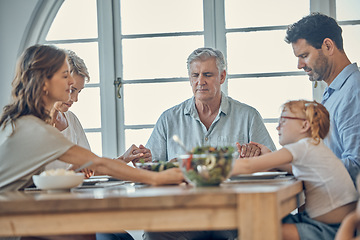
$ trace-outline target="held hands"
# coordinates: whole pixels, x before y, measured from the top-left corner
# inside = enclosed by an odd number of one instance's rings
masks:
[[[261,144],[254,142],[252,142],[245,144],[242,145],[237,142],[236,144],[238,149],[239,157],[242,158],[254,157],[258,156],[271,152],[271,150],[265,146]]]
[[[121,160],[127,163],[131,162],[135,163],[140,161],[140,159],[142,159],[146,162],[151,162],[152,160],[152,155],[150,149],[145,148],[142,144],[138,147],[137,146],[133,144],[123,155],[117,158],[117,160]]]
[[[239,156],[240,158],[251,157],[259,156],[261,154],[261,150],[260,147],[256,146],[256,145],[251,143],[241,144],[237,142],[236,145],[238,150]]]

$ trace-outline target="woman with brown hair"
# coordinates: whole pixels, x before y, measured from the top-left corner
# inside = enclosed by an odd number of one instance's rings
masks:
[[[30,186],[32,182],[32,176],[41,172],[47,164],[57,159],[75,165],[82,165],[92,160],[91,169],[101,174],[111,175],[116,178],[155,185],[180,183],[184,180],[180,169],[171,169],[158,173],[138,169],[128,166],[124,162],[98,156],[86,149],[76,145],[67,139],[55,128],[49,124],[51,122],[50,111],[57,101],[65,102],[69,100],[71,86],[74,80],[70,75],[70,70],[66,52],[53,46],[43,45],[35,45],[27,49],[20,58],[16,70],[16,75],[12,84],[12,100],[10,104],[6,105],[0,119],[0,191],[18,190]]]

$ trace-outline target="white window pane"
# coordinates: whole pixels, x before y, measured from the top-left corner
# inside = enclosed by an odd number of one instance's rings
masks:
[[[279,143],[279,139],[278,132],[276,129],[276,128],[278,125],[278,123],[265,123],[265,128],[266,126],[267,130],[269,133],[278,151],[282,147]]]
[[[85,128],[101,128],[101,123],[100,100],[100,89],[96,87],[97,88],[86,88],[82,90],[78,97],[78,102],[74,103],[70,109],[72,111],[76,114],[80,121],[84,129]]]
[[[122,34],[133,34],[156,33],[174,32],[203,31],[203,9],[202,0],[151,0],[153,1],[145,0],[121,0],[121,18]]]
[[[183,77],[187,76],[186,60],[192,51],[199,47],[202,47],[204,43],[203,36],[188,36],[184,37],[172,37],[156,38],[134,39],[127,39],[123,40],[123,74],[124,80],[155,78],[178,77]]]
[[[172,83],[162,83],[140,84],[130,84],[124,86],[124,93],[125,123],[126,125],[141,124],[155,124],[162,112],[171,107],[179,104],[193,95],[190,84],[189,82],[176,82]]]
[[[359,46],[360,40],[360,25],[349,25],[345,26],[342,26],[343,31],[344,49],[351,62],[357,62],[359,67],[360,67],[360,44]]]
[[[336,14],[337,20],[341,20],[339,21],[346,20],[359,20],[360,18],[360,1],[358,0],[337,0],[336,3]]]
[[[236,28],[260,26],[283,25],[288,25],[292,23],[297,21],[305,15],[309,14],[310,9],[309,0],[299,0],[295,1],[283,0],[253,0],[249,1],[229,0],[225,0],[225,8],[226,24],[226,28]]]
[[[88,132],[87,131],[86,136],[89,142],[91,149],[91,151],[99,156],[102,156],[102,146],[101,133],[99,132]]]
[[[139,146],[141,144],[145,146],[151,134],[153,129],[152,128],[150,129],[139,129],[135,130],[129,129],[125,130],[125,149],[131,148],[129,147],[133,144],[135,144],[137,146]]]
[[[47,41],[53,40],[72,39],[97,38],[98,35],[97,30],[97,13],[96,0],[66,0],[61,7],[55,18],[53,22],[46,38]]]
[[[98,44],[99,43],[96,42],[92,43],[82,43],[60,44],[55,44],[60,48],[62,48],[74,51],[78,56],[84,60],[85,64],[88,69],[90,76],[90,82],[88,83],[99,83],[99,59],[98,48]]]
[[[263,118],[279,118],[280,110],[282,104],[289,100],[294,100],[301,99],[312,100],[312,85],[305,74],[304,76],[293,76],[279,77],[257,78],[235,79],[229,79],[229,86],[228,91],[230,96],[239,101],[249,105],[255,108],[259,111]]]
[[[293,53],[292,47],[284,41],[285,31],[266,31],[258,32],[236,33],[231,33],[227,34],[227,48],[228,70],[229,74],[267,72],[290,71],[297,71],[297,60]]]

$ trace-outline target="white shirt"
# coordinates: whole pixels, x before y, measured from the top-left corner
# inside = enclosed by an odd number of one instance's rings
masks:
[[[304,138],[295,143],[294,143],[283,146],[290,151],[293,157],[292,166],[292,170],[295,177],[300,180],[304,181],[305,204],[305,208],[311,218],[323,215],[337,208],[352,202],[357,201],[358,195],[352,180],[347,170],[340,159],[336,157],[334,153],[326,146],[322,140],[317,146],[311,142],[311,138]]]
[[[62,131],[61,132],[64,136],[72,142],[80,146],[89,150],[90,150],[90,146],[85,134],[85,133],[80,122],[74,113],[70,111],[68,111],[64,113],[65,117],[66,118],[68,123],[68,127]],[[66,169],[68,168],[72,165],[58,160],[52,162],[45,167],[46,170],[51,169],[63,168]]]

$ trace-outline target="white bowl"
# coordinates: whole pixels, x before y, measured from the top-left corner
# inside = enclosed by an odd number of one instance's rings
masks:
[[[67,175],[59,176],[61,175],[53,176],[49,176],[33,175],[33,181],[37,188],[45,190],[63,190],[68,189],[79,186],[81,184],[82,184],[84,178],[84,174],[82,173],[77,173],[74,175]]]

